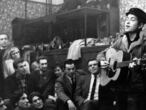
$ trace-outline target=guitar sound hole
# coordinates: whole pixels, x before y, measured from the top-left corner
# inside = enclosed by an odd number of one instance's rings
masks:
[[[117,61],[115,61],[113,67],[114,72],[115,71],[117,67]]]

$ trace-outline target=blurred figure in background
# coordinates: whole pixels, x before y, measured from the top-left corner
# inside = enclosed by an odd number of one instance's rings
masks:
[[[4,95],[4,79],[3,66],[3,55],[5,51],[7,48],[12,46],[13,44],[14,43],[10,42],[7,34],[2,33],[1,35],[0,33],[0,97],[3,97]]]

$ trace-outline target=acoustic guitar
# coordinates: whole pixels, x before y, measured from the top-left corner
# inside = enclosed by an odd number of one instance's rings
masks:
[[[112,77],[109,77],[106,73],[106,72],[101,73],[101,85],[104,86],[108,84],[109,82],[113,80],[114,81],[116,81],[118,78],[120,74],[122,66],[123,67],[128,67],[129,65],[129,63],[133,63],[133,61],[136,65],[139,61],[141,66],[142,64],[145,68],[146,63],[146,59],[136,60],[127,61],[123,61],[124,52],[121,50],[117,50],[113,48],[109,48],[106,52],[106,55],[105,56],[107,61],[109,61],[109,68],[113,70],[115,73]]]

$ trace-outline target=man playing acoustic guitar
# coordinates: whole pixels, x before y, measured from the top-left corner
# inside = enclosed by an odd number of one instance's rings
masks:
[[[121,50],[130,54],[130,59],[128,60],[140,59],[142,58],[145,52],[145,40],[144,38],[146,34],[144,30],[142,30],[143,26],[146,22],[146,13],[140,9],[138,8],[131,8],[126,14],[125,28],[125,32],[111,47],[118,50]],[[146,98],[145,92],[146,94],[145,87],[145,76],[146,76],[142,70],[142,65],[131,65],[134,63],[130,63],[130,69],[126,72],[126,76],[124,77],[123,78],[124,81],[120,83],[124,83],[124,82],[126,78],[126,84],[124,84],[124,88],[123,88],[117,92],[117,104],[118,110],[143,110],[146,108],[145,106]],[[117,80],[117,82],[120,78],[121,76],[120,74]],[[117,85],[120,87],[122,84]]]

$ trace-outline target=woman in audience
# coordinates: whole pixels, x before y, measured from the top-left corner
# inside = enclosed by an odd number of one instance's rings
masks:
[[[5,52],[3,58],[3,66],[4,64],[3,68],[4,72],[4,77],[7,78],[7,77],[15,72],[15,70],[13,66],[13,62],[17,59],[19,59],[21,56],[20,51],[18,47],[10,47],[12,48],[8,48]],[[30,73],[29,66],[28,62],[26,61],[27,68],[25,69],[27,69],[27,73]]]
[[[64,75],[63,74],[63,66],[60,64],[56,64],[54,68],[54,73],[56,76],[57,77]]]

